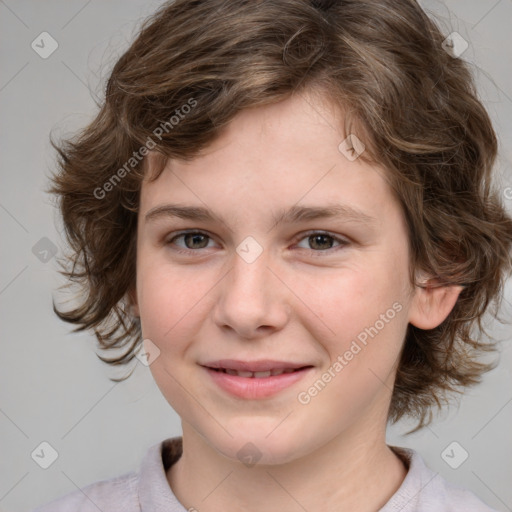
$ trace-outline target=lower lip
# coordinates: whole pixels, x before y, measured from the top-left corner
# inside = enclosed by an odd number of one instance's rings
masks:
[[[204,367],[207,371],[215,383],[223,390],[235,396],[246,399],[258,399],[270,397],[282,390],[291,386],[297,382],[314,368],[309,367],[289,373],[284,373],[279,375],[260,378],[248,377],[242,377]]]

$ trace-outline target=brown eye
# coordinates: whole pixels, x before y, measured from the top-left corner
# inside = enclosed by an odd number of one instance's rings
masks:
[[[312,235],[308,237],[310,245],[314,249],[330,249],[333,244],[333,238],[328,235],[322,234],[318,234],[316,235]]]
[[[205,248],[207,245],[207,239],[208,239],[207,235],[202,234],[198,233],[189,233],[184,235],[183,235],[186,247],[192,249]],[[206,245],[204,244],[206,240]]]
[[[329,253],[340,249],[349,244],[350,243],[346,240],[328,233],[318,232],[307,233],[301,240],[307,240],[307,247],[301,247],[316,255],[320,255],[323,253]],[[337,247],[333,245],[337,243]]]
[[[208,247],[208,244],[211,239],[210,235],[200,232],[187,232],[178,234],[170,239],[165,245],[175,246],[177,247],[176,251],[186,253],[195,252],[199,252],[200,249],[204,249]],[[178,240],[183,240],[183,243],[177,243]]]

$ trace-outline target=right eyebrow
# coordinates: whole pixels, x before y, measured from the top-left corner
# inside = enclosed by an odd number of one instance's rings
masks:
[[[206,221],[212,221],[219,220],[224,222],[224,220],[216,216],[208,209],[203,207],[187,206],[183,206],[172,204],[166,204],[154,208],[148,211],[145,216],[145,223],[161,218],[176,217],[189,220]]]

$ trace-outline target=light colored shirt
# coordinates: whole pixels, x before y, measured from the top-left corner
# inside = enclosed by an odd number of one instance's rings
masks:
[[[177,499],[167,481],[166,470],[179,459],[182,453],[182,437],[176,437],[167,439],[150,447],[143,459],[139,471],[127,473],[121,476],[93,483],[80,490],[76,490],[41,507],[32,512],[117,512],[189,512]],[[481,501],[471,492],[447,481],[427,467],[418,452],[410,448],[390,447],[403,461],[408,470],[404,480],[398,490],[378,512],[496,512]]]

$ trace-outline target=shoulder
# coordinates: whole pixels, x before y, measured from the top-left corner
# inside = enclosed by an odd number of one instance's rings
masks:
[[[430,489],[427,488],[423,494],[422,501],[423,508],[419,509],[422,511],[432,510],[432,507],[439,507],[435,510],[450,512],[497,512],[482,501],[472,492],[446,480],[438,474],[433,473],[432,485]],[[439,508],[441,503],[444,508]]]
[[[71,492],[40,507],[36,508],[33,512],[97,512],[101,510],[114,512],[118,511],[127,512],[139,512],[137,492],[137,475],[134,471],[117,477],[92,483],[81,489]]]
[[[381,512],[395,511],[398,505],[403,512],[429,512],[433,510],[437,512],[497,512],[482,501],[472,492],[443,478],[440,474],[433,471],[426,465],[419,453],[412,449],[396,447],[391,447],[396,454],[401,457],[409,468],[406,477],[398,490]]]
[[[143,458],[138,472],[133,471],[114,478],[103,480],[90,484],[84,488],[73,491],[32,511],[33,512],[140,512],[141,508],[145,510],[173,512],[186,512],[173,493],[167,481],[166,470],[179,459],[182,453],[182,437],[176,437],[167,439],[150,447]]]

